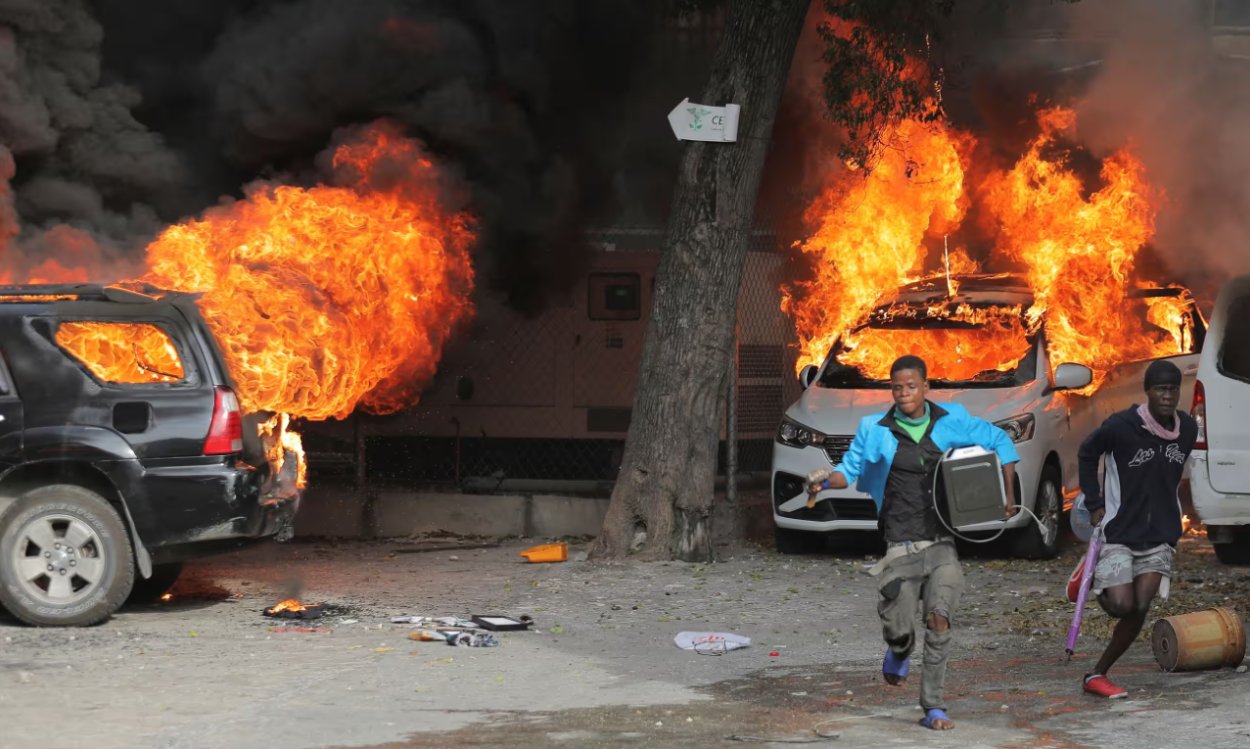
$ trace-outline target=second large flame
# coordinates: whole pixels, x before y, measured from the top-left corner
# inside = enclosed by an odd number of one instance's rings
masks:
[[[1075,114],[1067,108],[1047,108],[1038,113],[1038,133],[1012,168],[990,172],[978,185],[967,185],[973,138],[939,123],[903,122],[877,168],[865,176],[848,174],[813,204],[807,215],[815,230],[798,248],[815,257],[813,277],[786,290],[782,305],[794,318],[801,348],[797,366],[820,363],[835,341],[841,340],[839,363],[856,368],[871,378],[884,378],[895,355],[912,352],[927,359],[935,376],[955,380],[986,371],[1010,369],[1027,348],[1026,339],[1045,316],[1052,363],[1071,361],[1092,366],[1096,381],[1115,363],[1186,352],[1193,342],[1182,339],[1187,300],[1178,295],[1146,299],[1144,310],[1124,303],[1139,281],[1134,274],[1137,256],[1153,234],[1156,200],[1141,164],[1126,147],[1103,159],[1098,189],[1088,190],[1069,164],[1058,140],[1075,130]],[[893,289],[935,273],[965,273],[979,269],[963,249],[946,247],[945,235],[955,232],[973,202],[995,236],[988,260],[993,269],[1022,272],[1034,300],[1027,309],[978,310],[977,315],[996,318],[976,331],[860,329],[869,314]],[[938,310],[935,315],[958,323],[959,309],[952,305],[950,314]]]

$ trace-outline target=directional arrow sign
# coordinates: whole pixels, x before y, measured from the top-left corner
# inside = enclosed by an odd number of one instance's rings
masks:
[[[724,142],[736,141],[737,128],[740,110],[740,105],[731,104],[721,107],[691,103],[687,97],[668,114],[668,120],[672,129],[678,140],[688,140]]]

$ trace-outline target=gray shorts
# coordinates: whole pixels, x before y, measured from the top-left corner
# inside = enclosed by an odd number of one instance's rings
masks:
[[[1133,550],[1124,545],[1111,543],[1103,546],[1100,552],[1092,587],[1094,593],[1100,593],[1103,589],[1130,583],[1139,575],[1153,572],[1160,573],[1163,577],[1159,591],[1161,598],[1167,598],[1170,577],[1172,573],[1175,550],[1168,543],[1143,550]]]

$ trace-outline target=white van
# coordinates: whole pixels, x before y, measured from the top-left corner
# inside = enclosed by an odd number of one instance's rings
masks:
[[[1227,281],[1218,296],[1201,356],[1191,410],[1199,426],[1198,440],[1190,460],[1190,485],[1196,513],[1206,526],[1208,536],[1219,559],[1226,563],[1250,563],[1250,275]]]
[[[1035,333],[1023,339],[1015,364],[1005,369],[989,369],[962,380],[949,380],[930,362],[930,398],[936,402],[957,400],[974,415],[996,423],[1011,436],[1022,459],[1016,467],[1018,501],[1037,515],[1041,523],[1022,512],[1004,523],[1014,533],[1013,552],[1025,558],[1052,558],[1058,553],[1061,515],[1078,493],[1077,451],[1081,440],[1110,414],[1144,400],[1143,373],[1152,360],[1126,362],[1112,368],[1091,396],[1070,393],[1092,383],[1092,370],[1081,364],[1050,361],[1044,317]],[[841,460],[862,417],[887,410],[893,404],[887,378],[873,379],[838,359],[849,352],[837,341],[819,368],[809,364],[798,375],[805,392],[786,411],[774,442],[771,481],[776,548],[785,554],[817,550],[831,531],[877,532],[877,510],[872,498],[853,487],[824,494],[833,499],[783,512],[779,506],[805,492],[805,477],[816,468],[830,469]],[[975,345],[1001,318],[986,321],[974,314],[977,309],[1019,306],[1022,316],[1033,304],[1033,295],[1022,278],[1005,274],[957,276],[949,286],[945,277],[912,283],[883,299],[859,328],[885,332],[900,342],[897,354],[922,353],[921,337],[939,330],[957,345]],[[1177,286],[1135,290],[1125,302],[1142,307],[1141,322],[1149,329],[1145,307],[1150,297],[1169,296],[1180,298],[1186,309],[1180,331],[1169,331],[1177,342],[1175,355],[1167,357],[1183,371],[1182,398],[1191,394],[1206,325],[1189,292]],[[997,532],[1004,520],[979,525],[976,531]],[[907,331],[916,331],[917,350],[906,350]],[[959,308],[959,319],[948,315]]]

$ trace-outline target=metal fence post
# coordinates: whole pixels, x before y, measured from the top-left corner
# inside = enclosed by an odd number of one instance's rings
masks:
[[[735,322],[732,346],[732,354],[727,378],[728,388],[726,403],[726,500],[736,520],[738,458],[737,433],[737,392],[739,333],[737,322]]]

